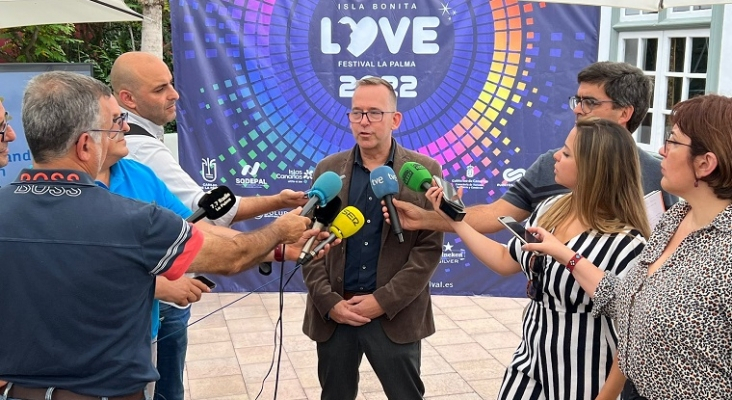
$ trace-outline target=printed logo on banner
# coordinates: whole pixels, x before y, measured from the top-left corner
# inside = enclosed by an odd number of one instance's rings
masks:
[[[256,161],[253,165],[244,165],[241,170],[242,177],[238,177],[235,179],[235,183],[242,188],[251,189],[262,189],[260,188],[269,189],[269,182],[264,178],[259,177],[258,173],[262,170],[266,169],[266,165]]]
[[[217,164],[215,158],[202,158],[201,165],[201,175],[204,181],[212,183],[216,181],[217,177]]]
[[[465,171],[465,178],[457,179],[453,179],[452,182],[457,188],[461,187],[468,190],[480,190],[484,189],[487,182],[488,181],[484,178],[477,179],[476,176],[480,170],[479,168],[471,164],[466,166]]]
[[[308,181],[312,180],[314,170],[311,169],[306,171],[294,169],[290,169],[285,172],[281,173],[275,173],[273,178],[277,180],[284,180],[288,183],[308,183]]]
[[[335,67],[335,74],[318,74],[324,86],[335,89],[331,94],[349,108],[357,80],[369,75],[381,76],[392,84],[401,100],[400,109],[408,109],[423,102],[432,95],[443,80],[452,60],[444,54],[452,54],[454,30],[450,25],[451,10],[443,11],[426,2],[391,2],[387,1],[371,3],[329,2],[320,1],[311,20],[310,44],[312,59]]]
[[[464,248],[454,249],[455,244],[449,242],[443,245],[443,249],[441,261],[442,264],[457,264],[463,262],[465,259],[466,252]]]
[[[512,187],[514,183],[521,179],[525,174],[526,170],[522,168],[512,169],[514,168],[509,168],[504,170],[502,174],[503,181],[495,186],[502,187]]]

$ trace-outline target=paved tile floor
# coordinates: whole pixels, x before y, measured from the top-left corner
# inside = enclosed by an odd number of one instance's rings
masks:
[[[437,332],[422,342],[422,375],[426,388],[425,398],[431,400],[456,400],[495,399],[507,364],[520,339],[522,310],[528,300],[496,297],[432,296]],[[187,400],[217,399],[224,400],[254,400],[262,389],[259,399],[273,400],[275,384],[274,369],[263,385],[263,380],[269,369],[273,357],[275,324],[278,318],[278,295],[274,293],[254,293],[190,327],[185,382]],[[302,293],[286,293],[284,297],[283,321],[284,337],[277,396],[281,400],[320,399],[320,392],[316,368],[317,362],[315,344],[301,332],[306,295]],[[239,299],[243,294],[228,293],[224,294],[206,294],[192,309],[192,322],[224,305]],[[386,399],[379,382],[364,356],[358,400]]]

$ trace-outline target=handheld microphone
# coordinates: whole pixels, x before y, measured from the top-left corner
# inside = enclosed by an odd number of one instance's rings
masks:
[[[335,217],[329,229],[331,235],[325,240],[321,242],[303,258],[302,262],[298,261],[298,265],[302,265],[312,260],[320,251],[324,249],[326,245],[337,239],[344,239],[350,237],[361,229],[365,221],[363,214],[355,206],[347,206]]]
[[[400,243],[404,243],[403,233],[400,222],[399,217],[393,204],[393,195],[399,193],[399,186],[396,174],[389,166],[383,165],[373,170],[370,175],[371,187],[374,193],[378,198],[383,199],[386,205],[392,228]]]
[[[405,186],[414,191],[419,192],[426,192],[431,187],[432,175],[424,166],[416,162],[409,161],[405,163],[400,170],[399,175]]]
[[[327,171],[319,176],[307,194],[309,198],[308,202],[304,205],[300,215],[305,216],[311,212],[315,207],[316,205],[323,207],[335,197],[338,195],[342,187],[342,181],[339,175],[332,171]]]
[[[315,221],[312,227],[321,230],[322,230],[334,221],[341,208],[342,202],[340,197],[336,196],[323,207],[318,207],[314,212],[314,217]],[[317,236],[311,236],[303,247],[297,262],[298,264],[302,264],[306,256],[311,250]]]
[[[187,222],[194,223],[204,218],[205,217],[211,220],[214,220],[219,218],[226,214],[235,205],[235,197],[232,191],[227,186],[219,186],[204,194],[198,202],[199,209],[186,219]]]

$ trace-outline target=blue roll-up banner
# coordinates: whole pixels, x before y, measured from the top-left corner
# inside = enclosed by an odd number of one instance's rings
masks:
[[[596,59],[600,8],[524,2],[507,1],[436,0],[355,2],[306,0],[180,0],[171,2],[176,87],[181,92],[178,120],[181,165],[205,188],[224,184],[242,196],[272,195],[286,188],[305,190],[311,186],[314,167],[323,157],[355,146],[347,117],[355,81],[365,76],[381,76],[393,83],[398,95],[398,109],[405,115],[401,126],[393,135],[400,144],[435,158],[442,165],[444,178],[463,188],[465,204],[488,203],[499,199],[541,153],[561,146],[575,119],[566,101],[577,91],[576,73]],[[431,281],[433,294],[486,294],[496,296],[525,296],[526,279],[520,274],[505,279],[492,272],[469,253],[456,235],[446,234],[441,263]],[[218,281],[223,291],[246,291],[256,289],[273,278],[261,276],[255,270]],[[260,227],[282,213],[276,212],[234,226],[242,231]],[[286,288],[290,291],[306,290],[299,274]],[[506,233],[493,236],[497,241],[506,242]],[[276,282],[260,290],[277,290]]]

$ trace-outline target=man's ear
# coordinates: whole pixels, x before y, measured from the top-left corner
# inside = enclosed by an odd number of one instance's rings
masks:
[[[91,148],[94,144],[93,138],[87,132],[83,132],[75,144],[75,148],[76,154],[78,159],[82,161],[89,161],[91,158]]]
[[[129,90],[123,89],[118,92],[117,97],[118,101],[122,107],[128,110],[136,110],[136,105],[133,94]]]
[[[630,105],[621,108],[621,114],[619,118],[618,122],[620,125],[627,126],[628,121],[631,119],[634,114],[634,106]]]

